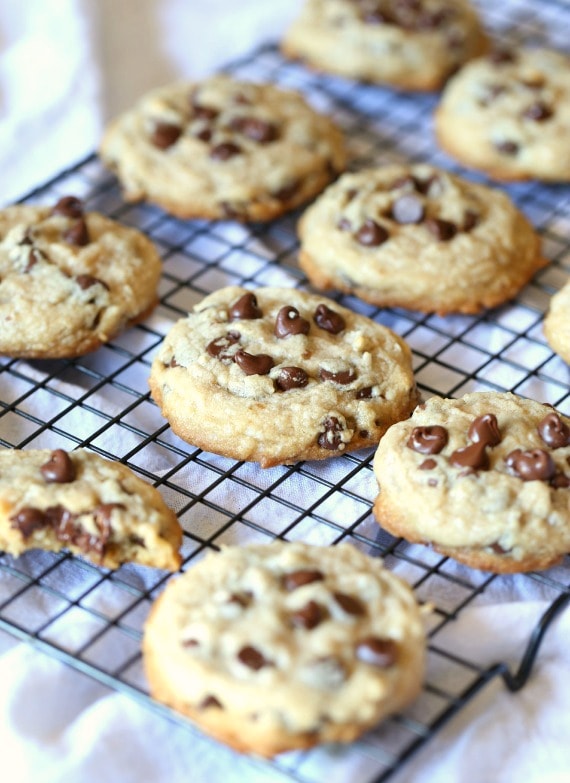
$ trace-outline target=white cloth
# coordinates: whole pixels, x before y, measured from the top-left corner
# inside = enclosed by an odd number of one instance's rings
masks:
[[[29,0],[0,4],[0,204],[6,204],[95,149],[105,120],[131,104],[145,90],[177,77],[199,77],[264,40],[277,38],[301,4],[290,0],[210,0],[206,2],[182,0]],[[141,781],[281,783],[289,778],[276,770],[257,766],[217,744],[196,736],[113,690],[0,632],[0,766],[13,783],[101,783],[137,783]],[[570,692],[566,685],[570,672],[567,643],[570,633],[570,616],[564,613],[547,635],[530,682],[519,694],[509,694],[499,680],[487,687],[393,777],[396,783],[452,782],[473,783],[562,783],[570,780]],[[482,600],[467,608],[436,638],[479,666],[503,659],[515,664],[536,621],[552,597],[539,583],[514,577],[496,581]],[[338,764],[333,751],[316,752],[309,779],[341,783],[358,783],[359,773]],[[80,638],[83,629],[80,622],[73,631]],[[110,412],[113,402],[106,399],[104,409]]]

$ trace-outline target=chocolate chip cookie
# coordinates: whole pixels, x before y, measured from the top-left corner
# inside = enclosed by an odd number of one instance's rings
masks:
[[[314,111],[299,93],[282,90],[270,84],[256,84],[218,75],[197,83],[179,83],[166,86],[144,96],[135,107],[113,121],[104,135],[100,151],[103,162],[116,172],[128,201],[147,199],[180,218],[238,219],[243,221],[269,220],[294,208],[320,192],[346,166],[343,135],[329,118]]]
[[[570,365],[570,279],[552,298],[544,322],[544,333],[552,349],[566,362]]]
[[[63,451],[1,449],[0,454],[0,549],[15,556],[32,549],[42,549],[56,552],[64,549],[86,558],[98,565],[114,569],[126,561],[174,571],[179,568],[182,532],[174,512],[167,507],[158,491],[137,476],[124,464],[109,461],[84,449],[69,452]]]
[[[337,0],[306,0],[300,15],[288,31],[282,43],[282,50],[286,56],[300,58],[317,69],[359,80],[391,85],[407,90],[436,90],[464,62],[483,53],[487,47],[487,40],[475,11],[466,0]]]
[[[317,288],[341,290],[378,306],[396,306],[444,315],[451,312],[474,313],[512,298],[546,261],[541,254],[540,239],[532,226],[504,192],[471,182],[426,164],[395,165],[345,174],[325,191],[304,213],[299,224],[300,249],[299,264]]]
[[[542,49],[498,50],[465,66],[447,85],[435,116],[437,138],[443,149],[466,165],[481,170],[500,180],[516,180],[535,179],[547,181],[570,181],[570,146],[567,141],[570,130],[570,57],[558,52]]]
[[[429,544],[438,551],[470,566],[498,573],[522,572],[547,568],[557,563],[570,549],[570,420],[549,406],[508,393],[481,392],[468,394],[460,399],[431,398],[416,409],[410,420],[394,425],[382,439],[374,459],[374,471],[381,490],[373,508],[376,518],[385,529],[410,541]]]
[[[349,742],[386,716],[402,709],[414,699],[420,689],[424,673],[425,635],[421,614],[410,587],[383,567],[381,561],[364,554],[348,543],[326,548],[299,543],[276,542],[268,545],[224,548],[220,553],[211,553],[181,577],[171,581],[154,606],[144,629],[143,656],[152,696],[190,717],[205,732],[238,750],[269,757],[283,751],[310,747],[321,742]]]
[[[261,288],[251,291],[234,286],[217,291],[204,299],[188,317],[180,320],[166,337],[151,367],[150,384],[152,395],[176,434],[195,446],[236,459],[255,461],[266,467],[308,459],[322,459],[376,444],[389,425],[409,415],[417,400],[409,348],[399,336],[380,325],[329,300],[293,289]]]
[[[157,288],[161,270],[160,258],[152,242],[138,230],[124,226],[96,212],[85,212],[82,202],[73,196],[62,197],[54,206],[12,206],[0,211],[0,354],[29,358],[59,358],[76,357],[96,349],[127,327],[145,318],[157,302]]]

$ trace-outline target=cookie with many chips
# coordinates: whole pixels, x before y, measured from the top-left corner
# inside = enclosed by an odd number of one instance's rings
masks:
[[[276,542],[266,545],[224,548],[220,553],[211,553],[180,577],[171,581],[152,609],[144,629],[143,658],[152,696],[190,717],[206,733],[240,751],[270,757],[282,751],[310,747],[321,742],[349,742],[388,715],[401,710],[413,700],[420,689],[424,673],[425,633],[420,610],[409,586],[384,568],[380,560],[367,556],[348,543],[326,548],[299,543]]]
[[[410,541],[429,544],[438,551],[470,566],[498,573],[522,572],[547,568],[558,563],[570,548],[570,419],[546,405],[508,393],[481,392],[468,394],[459,399],[432,398],[417,408],[411,418],[392,426],[381,441],[374,459],[374,472],[381,488],[374,506],[375,516],[383,528]]]
[[[166,336],[152,364],[150,383],[152,395],[176,434],[195,446],[236,459],[255,461],[266,467],[308,459],[322,459],[376,444],[389,425],[409,415],[417,400],[409,349],[403,340],[389,329],[322,297],[287,288],[260,288],[253,291],[230,286],[206,297],[187,318],[180,319]]]

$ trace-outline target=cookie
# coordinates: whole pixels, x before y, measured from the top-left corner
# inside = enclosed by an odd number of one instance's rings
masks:
[[[462,63],[483,53],[487,48],[487,40],[475,11],[466,0],[321,0],[306,0],[300,15],[285,35],[281,48],[286,56],[300,58],[317,69],[357,80],[390,85],[407,90],[429,91],[438,89]]]
[[[152,696],[191,718],[206,733],[240,751],[270,757],[281,752],[327,742],[349,742],[388,715],[401,710],[415,698],[422,685],[426,642],[421,612],[409,586],[383,567],[381,560],[367,556],[348,543],[326,548],[300,543],[275,542],[267,545],[225,548],[219,553],[212,552],[181,577],[171,581],[152,609],[144,629],[143,658]]]
[[[513,573],[547,568],[557,563],[570,549],[570,419],[556,412],[552,407],[508,393],[480,392],[468,394],[460,399],[432,398],[418,407],[411,418],[392,427],[381,441],[374,459],[374,472],[380,486],[380,492],[374,506],[374,514],[383,528],[410,541],[429,544],[439,552],[469,566],[497,573]]]
[[[157,288],[161,271],[160,257],[151,241],[138,230],[124,226],[96,212],[85,212],[79,199],[68,195],[52,206],[12,206],[0,211],[0,354],[21,358],[65,358],[76,357],[96,349],[127,327],[142,320],[151,312],[157,301]]]
[[[165,339],[151,366],[150,386],[153,397],[176,434],[193,445],[238,460],[257,461],[264,468],[305,459],[322,459],[376,444],[389,425],[409,415],[417,400],[409,347],[390,330],[331,301],[295,289],[259,288],[254,292],[238,287],[227,287],[207,296],[188,317],[175,324]]]
[[[235,219],[246,221],[267,221],[292,209],[318,194],[345,166],[344,138],[341,132],[328,117],[316,113],[297,92],[282,90],[272,85],[240,81],[220,74],[200,82],[171,84],[145,95],[136,106],[113,121],[105,133],[100,150],[101,158],[117,175],[123,187],[125,198],[130,201],[145,199],[182,218]]]
[[[570,364],[570,279],[552,298],[544,322],[544,332],[548,342],[554,352],[558,354],[564,361]]]
[[[533,179],[548,181],[570,181],[570,146],[567,141],[570,130],[570,57],[558,52],[542,49],[522,49],[515,51],[500,50],[467,64],[447,85],[435,115],[435,126],[438,142],[444,150],[467,166],[485,171],[494,178],[507,181]]]
[[[179,568],[182,532],[174,512],[167,507],[158,491],[137,476],[124,464],[109,461],[84,449],[69,452],[63,451],[1,449],[0,454],[0,549],[15,556],[32,549],[55,551],[65,550],[84,557],[98,565],[113,569],[127,562],[175,571]]]
[[[340,290],[382,307],[400,307],[443,315],[452,312],[475,313],[486,307],[493,307],[513,297],[546,261],[541,254],[539,237],[529,222],[504,192],[471,182],[426,164],[395,165],[345,174],[325,191],[304,213],[299,223],[300,250],[299,264],[317,288]]]

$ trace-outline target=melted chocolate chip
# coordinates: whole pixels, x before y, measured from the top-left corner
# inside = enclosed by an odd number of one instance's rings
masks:
[[[90,240],[88,228],[86,222],[82,217],[67,230],[63,234],[63,239],[68,243],[77,246],[84,246],[89,244]]]
[[[196,138],[205,143],[209,143],[212,139],[213,133],[212,129],[206,126],[199,129],[192,133],[192,137]]]
[[[271,662],[266,659],[259,650],[252,646],[246,646],[240,650],[237,657],[245,666],[256,671],[266,666],[272,665]]]
[[[448,441],[448,431],[443,427],[436,424],[431,426],[423,426],[414,428],[407,442],[407,447],[417,452],[424,454],[436,454],[442,451]]]
[[[230,354],[227,352],[230,347],[238,342],[241,336],[239,332],[233,331],[227,332],[227,334],[212,341],[206,346],[206,351],[211,357],[223,360],[232,358]]]
[[[539,480],[548,481],[553,478],[556,472],[556,467],[551,457],[544,449],[538,449],[526,450],[516,449],[505,458],[505,463],[515,475],[525,481]]]
[[[282,582],[284,589],[290,592],[308,584],[318,581],[323,581],[325,577],[323,573],[317,570],[305,569],[301,569],[296,571],[285,574],[282,578]]]
[[[391,210],[391,216],[398,224],[416,224],[422,222],[425,216],[425,209],[421,200],[412,194],[408,194],[402,196],[395,201]]]
[[[337,418],[332,416],[328,416],[323,423],[324,431],[318,435],[318,445],[322,448],[329,450],[340,450],[343,446],[343,442],[342,437],[343,427]]]
[[[178,125],[165,122],[156,122],[153,127],[151,132],[150,139],[151,143],[156,147],[163,150],[173,146],[178,140],[182,133],[182,128]]]
[[[195,96],[191,96],[191,105],[193,112],[194,117],[200,119],[209,120],[207,121],[214,120],[218,116],[219,112],[216,108],[208,106],[201,104],[196,100]]]
[[[294,180],[294,181],[287,184],[282,187],[276,191],[271,194],[280,201],[287,202],[295,196],[299,189],[300,184],[298,180]]]
[[[10,517],[11,527],[20,531],[24,538],[30,537],[36,529],[40,529],[49,525],[49,521],[44,513],[39,509],[32,507],[24,507],[12,517]]]
[[[304,388],[308,383],[308,374],[302,368],[296,367],[282,367],[280,373],[275,382],[277,389],[281,391],[287,391],[296,388]]]
[[[426,226],[432,235],[439,241],[450,241],[456,234],[458,229],[454,223],[440,218],[429,218],[426,222]]]
[[[430,470],[434,469],[437,465],[437,462],[433,459],[429,458],[425,460],[419,465],[419,470]]]
[[[519,144],[513,141],[507,140],[495,142],[495,149],[502,154],[509,156],[516,156],[519,151]]]
[[[340,592],[334,592],[333,597],[336,602],[342,609],[345,613],[354,616],[362,616],[366,614],[365,608],[361,602],[361,601],[347,594]]]
[[[337,334],[344,330],[346,326],[344,318],[333,310],[328,307],[324,304],[319,304],[315,310],[314,321],[318,327],[332,334]]]
[[[75,281],[79,286],[82,290],[86,290],[97,284],[101,285],[109,291],[109,286],[103,281],[98,278],[87,274],[81,274],[74,277]]]
[[[223,142],[213,147],[210,151],[210,158],[219,161],[225,161],[237,155],[241,154],[242,150],[238,145],[232,142]]]
[[[278,312],[275,324],[274,331],[275,336],[282,339],[292,335],[297,335],[301,334],[305,335],[309,332],[310,326],[309,321],[300,316],[299,312],[295,307],[289,306],[283,306]]]
[[[356,657],[364,663],[381,668],[387,668],[391,666],[396,662],[398,650],[397,644],[392,640],[371,636],[363,639],[359,642],[356,648]]]
[[[235,117],[230,123],[231,129],[240,133],[255,142],[265,144],[273,141],[278,138],[278,129],[276,125],[263,119],[252,117]]]
[[[337,372],[332,372],[320,367],[320,378],[324,381],[330,381],[341,385],[345,385],[349,384],[356,379],[357,375],[353,367]]]
[[[67,452],[61,449],[52,450],[49,460],[39,468],[44,478],[47,483],[69,483],[75,480],[76,476],[76,469],[74,464]]]
[[[468,437],[475,443],[481,443],[490,446],[495,446],[499,444],[502,439],[497,419],[494,414],[485,414],[476,418],[471,424],[468,431]]]
[[[357,390],[356,395],[356,399],[368,399],[372,398],[372,393],[373,387],[369,386]]]
[[[570,429],[554,411],[546,415],[538,425],[537,429],[541,438],[546,445],[553,449],[561,448],[570,445]]]
[[[264,375],[268,374],[274,365],[274,361],[272,357],[266,354],[259,354],[255,355],[248,353],[242,349],[239,349],[234,356],[234,360],[246,375]]]
[[[522,116],[526,119],[538,122],[544,121],[553,116],[553,110],[547,105],[541,101],[537,101],[532,104],[523,111]]]
[[[69,218],[77,219],[82,217],[84,207],[83,203],[79,198],[72,196],[65,196],[60,198],[51,210],[51,215],[62,215]]]
[[[358,230],[355,235],[355,238],[361,245],[370,247],[379,246],[388,240],[389,235],[386,229],[371,219],[367,219]]]
[[[558,473],[552,478],[551,482],[551,486],[557,489],[562,489],[570,487],[570,477],[569,477],[562,473]]]
[[[314,601],[309,601],[305,606],[299,609],[289,616],[294,627],[300,627],[309,630],[313,629],[325,619],[326,614],[324,608]]]
[[[486,450],[486,442],[475,442],[465,447],[458,449],[451,454],[449,459],[451,464],[456,467],[469,468],[476,470],[487,470],[489,467],[489,459]]]
[[[255,294],[248,292],[243,295],[230,307],[229,312],[230,320],[249,320],[261,318],[263,314],[258,304]]]
[[[198,710],[203,710],[211,708],[223,709],[223,706],[217,698],[212,695],[207,695],[204,699],[198,706]]]

